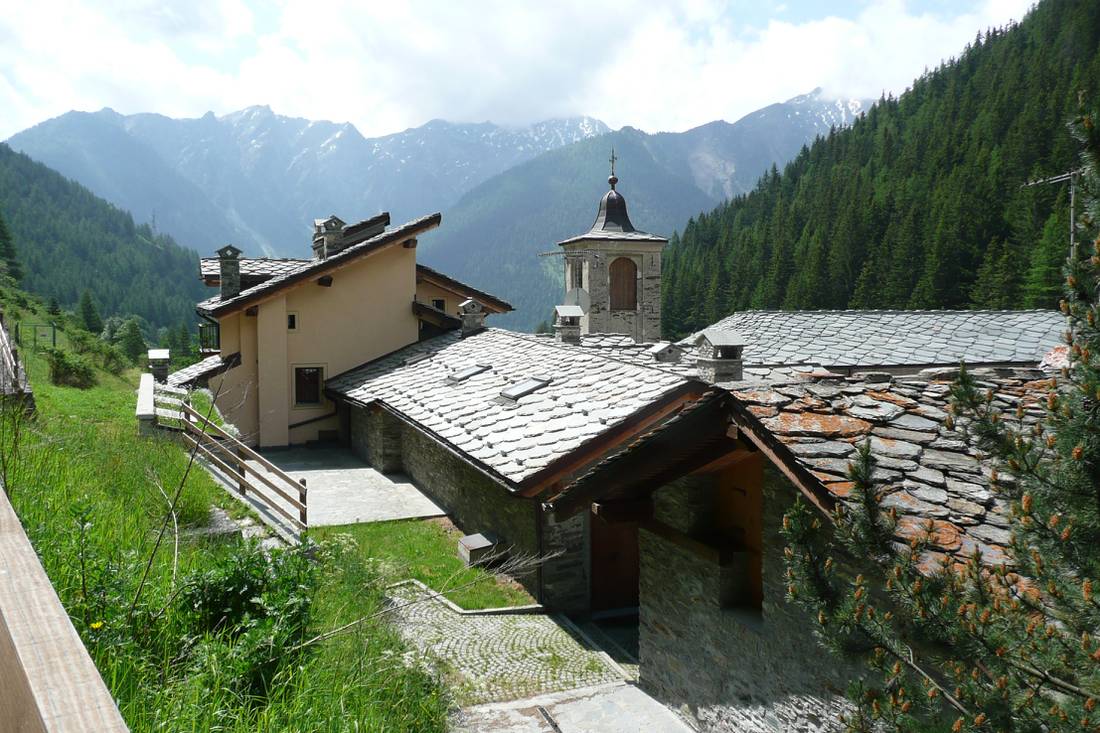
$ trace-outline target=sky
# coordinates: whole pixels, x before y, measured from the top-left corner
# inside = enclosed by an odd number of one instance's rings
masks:
[[[982,30],[1021,19],[1034,0],[555,0],[551,2],[523,0],[99,0],[32,0],[0,19],[0,139],[71,109],[93,111],[108,106],[122,113],[155,112],[175,117],[199,117],[209,110],[219,115],[259,103],[285,115],[354,123],[366,137],[396,132],[436,118],[518,125],[555,117],[589,114],[616,128],[629,125],[651,132],[680,131],[717,119],[733,121],[752,111],[820,87],[835,98],[878,98],[882,92],[901,93],[919,74],[956,54]]]

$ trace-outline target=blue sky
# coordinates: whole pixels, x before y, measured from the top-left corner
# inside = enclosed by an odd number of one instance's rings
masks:
[[[70,109],[93,110],[108,106],[125,113],[157,112],[174,116],[199,116],[209,110],[222,114],[253,104],[267,104],[281,114],[353,122],[367,136],[397,131],[435,118],[520,124],[556,116],[589,114],[617,127],[629,124],[649,131],[686,129],[716,119],[734,120],[762,106],[822,87],[830,96],[872,98],[885,91],[899,93],[922,71],[959,52],[978,30],[1020,19],[1032,0],[839,0],[834,2],[721,0],[648,0],[524,2],[515,0],[368,2],[357,0],[97,0],[35,0],[0,20],[0,138]]]

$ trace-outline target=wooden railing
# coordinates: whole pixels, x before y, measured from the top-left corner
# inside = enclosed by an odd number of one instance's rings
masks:
[[[182,435],[186,443],[228,477],[237,480],[237,489],[242,497],[250,496],[289,521],[299,534],[308,528],[306,479],[295,480],[258,453],[184,402],[179,408],[184,416],[184,431]],[[289,509],[273,499],[264,489],[271,491],[289,505]]]
[[[24,366],[21,361],[9,335],[4,317],[0,313],[0,393],[7,395],[30,396],[30,389]]]

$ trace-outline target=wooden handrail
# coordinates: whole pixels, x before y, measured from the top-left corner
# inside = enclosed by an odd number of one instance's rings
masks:
[[[236,448],[261,465],[271,473],[276,475],[288,483],[297,485],[297,481],[288,475],[260,454],[245,445],[236,438],[185,403],[182,407],[183,412],[201,421],[205,427],[213,428],[219,434],[230,441]]]
[[[199,440],[185,433],[183,437],[209,460],[229,475],[237,473],[226,463],[211,452],[208,447],[199,442]],[[264,504],[304,530],[308,527],[302,520],[276,503],[265,500]],[[300,511],[302,507],[297,501],[293,501],[293,503]],[[282,497],[287,498],[282,491],[275,489]]]
[[[196,426],[190,423],[186,423],[186,431],[199,436],[203,436],[210,440],[210,445],[216,446],[228,456],[230,461],[236,464],[241,468],[235,473],[239,474],[245,472],[252,474],[272,490],[299,510],[305,506],[297,497],[291,496],[273,482],[262,472],[258,470],[236,455],[228,447],[213,439]],[[288,482],[298,490],[300,486],[299,482],[288,478]]]

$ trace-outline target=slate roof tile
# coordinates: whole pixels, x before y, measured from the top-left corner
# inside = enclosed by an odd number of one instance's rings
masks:
[[[1064,327],[1064,317],[1055,310],[1000,311],[750,311],[734,313],[710,326],[725,331],[735,331],[745,337],[744,360],[746,365],[770,365],[800,363],[813,363],[831,367],[872,366],[910,366],[934,364],[1037,363],[1059,342],[1059,335]],[[694,335],[680,343],[687,344],[694,340]]]
[[[939,370],[887,386],[848,378],[835,394],[821,391],[808,382],[774,385],[766,389],[756,385],[732,390],[750,412],[775,409],[780,404],[785,411],[760,420],[790,452],[790,459],[804,466],[835,498],[846,500],[852,488],[846,477],[855,446],[869,439],[876,462],[873,478],[883,491],[883,504],[898,511],[897,537],[900,542],[925,534],[930,527],[936,552],[954,562],[979,549],[988,563],[1007,559],[1008,517],[988,484],[992,465],[980,463],[975,447],[962,434],[941,424],[947,413],[950,383],[956,370]],[[1036,379],[1034,370],[976,369],[972,373],[1007,398],[1002,402],[1006,419],[1015,419],[1015,404],[1023,404],[1025,427],[1043,414],[1042,405],[1052,381]],[[866,414],[866,419],[853,417],[853,409],[870,401],[898,406],[903,413],[895,416]],[[1002,473],[1000,480],[1007,483],[1010,477]]]
[[[428,429],[445,442],[516,484],[645,408],[695,384],[684,376],[660,370],[625,361],[591,350],[535,336],[496,329],[487,329],[465,338],[452,332],[412,345],[326,381],[327,390],[366,404],[379,402]],[[498,396],[507,385],[540,375],[552,377],[548,385],[513,402]],[[447,374],[473,363],[491,364],[490,369],[462,383],[448,382]],[[429,358],[407,364],[411,357],[427,354]]]

